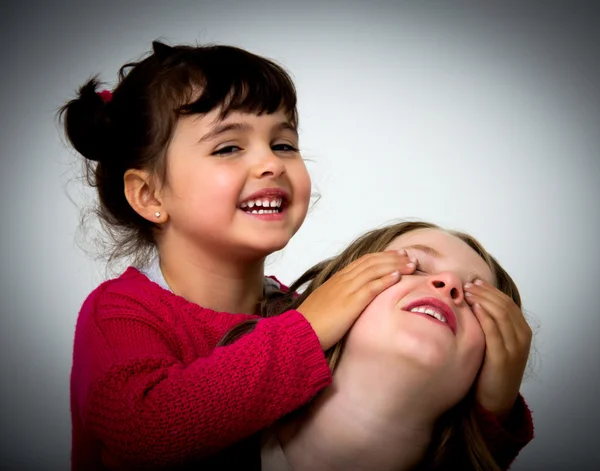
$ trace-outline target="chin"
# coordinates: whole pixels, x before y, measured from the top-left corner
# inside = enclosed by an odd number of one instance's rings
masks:
[[[437,368],[445,366],[456,351],[456,338],[450,330],[445,331],[446,327],[435,325],[427,325],[428,320],[414,319],[420,321],[417,323],[411,322],[403,323],[401,332],[398,334],[396,342],[398,348],[402,354],[426,366]]]
[[[424,342],[419,344],[418,348],[414,348],[409,351],[403,351],[403,357],[412,362],[419,365],[419,367],[431,372],[434,371],[442,371],[448,366],[449,353],[448,349],[443,348],[438,345],[428,345]]]
[[[260,257],[266,257],[286,247],[289,242],[290,238],[286,238],[266,240],[263,240],[254,244],[248,244],[249,251],[251,251],[256,254]]]

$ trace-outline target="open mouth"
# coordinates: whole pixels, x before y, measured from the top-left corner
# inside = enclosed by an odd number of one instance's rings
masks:
[[[448,323],[447,319],[446,319],[445,315],[435,308],[430,306],[421,306],[413,308],[408,312],[418,313],[422,313],[434,318],[444,323]]]
[[[406,310],[404,311],[429,317],[436,322],[443,324],[450,328],[455,335],[456,333],[456,315],[450,306],[438,299],[429,297],[411,303],[403,309]]]
[[[272,197],[263,197],[247,200],[241,203],[239,207],[241,210],[250,214],[277,214],[282,212],[288,204],[285,198],[281,196],[274,196]]]

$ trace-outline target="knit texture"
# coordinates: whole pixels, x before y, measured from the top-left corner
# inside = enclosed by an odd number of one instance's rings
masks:
[[[303,316],[294,310],[258,322],[254,331],[227,347],[215,347],[223,335],[239,322],[256,316],[218,312],[203,308],[165,290],[130,266],[120,277],[104,283],[91,293],[82,306],[76,325],[71,383],[72,433],[72,471],[155,469],[172,469],[196,463],[222,450],[247,438],[308,401],[331,382],[331,374],[317,336]]]
[[[532,414],[523,397],[520,394],[509,416],[505,422],[501,423],[495,418],[495,416],[478,405],[477,410],[483,436],[490,451],[499,466],[503,469],[508,470],[520,452],[534,437],[534,428]]]
[[[218,312],[200,307],[162,288],[131,266],[119,277],[101,284],[85,299],[76,324],[71,379],[72,448],[72,471],[187,469],[260,469],[260,446],[255,434],[286,414],[306,403],[331,382],[331,375],[318,339],[308,322],[299,312],[292,310],[275,317],[260,320],[254,330],[230,346],[216,348],[217,342],[237,323],[259,316]],[[506,470],[521,450],[533,437],[533,416],[520,395],[508,422],[501,424],[486,410],[478,408],[484,438],[497,462]]]

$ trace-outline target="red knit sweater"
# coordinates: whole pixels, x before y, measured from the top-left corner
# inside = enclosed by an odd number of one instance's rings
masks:
[[[305,403],[331,382],[331,375],[318,339],[308,322],[299,312],[292,310],[278,316],[261,320],[253,331],[228,347],[215,347],[222,336],[240,321],[258,316],[217,312],[203,308],[165,290],[131,266],[119,277],[101,284],[84,302],[76,324],[71,382],[72,444],[72,471],[155,469],[173,469],[193,464],[195,470],[208,469],[201,465],[210,456],[211,469],[221,469],[221,463],[231,463],[232,449],[239,455],[244,453],[244,440]],[[521,398],[511,427],[517,433],[510,433],[494,421],[491,415],[481,412],[484,431],[496,456],[507,466],[532,436],[532,423],[529,411]]]

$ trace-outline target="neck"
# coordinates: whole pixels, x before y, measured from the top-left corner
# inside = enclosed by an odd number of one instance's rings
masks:
[[[255,314],[257,305],[262,296],[264,280],[264,258],[245,260],[215,251],[203,251],[195,247],[186,247],[185,242],[179,241],[169,247],[162,246],[159,251],[161,269],[166,282],[174,293],[205,308],[221,312]]]
[[[311,470],[327,471],[392,470],[396,471],[414,469],[423,458],[430,442],[436,420],[440,414],[433,411],[427,400],[426,385],[410,386],[402,378],[407,372],[400,372],[390,380],[389,368],[380,368],[372,364],[364,364],[346,371],[342,361],[335,373],[333,383],[302,414],[281,426],[278,432],[278,437],[291,468],[298,471]]]

